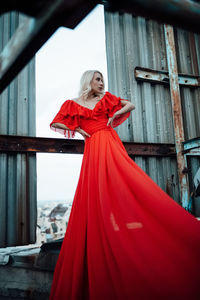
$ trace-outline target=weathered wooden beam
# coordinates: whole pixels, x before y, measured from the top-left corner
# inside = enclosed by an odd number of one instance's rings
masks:
[[[110,0],[106,1],[94,0],[50,0],[46,1],[38,0],[28,2],[8,0],[0,9],[0,13],[6,12],[12,10],[16,10],[35,17],[35,19],[30,19],[19,27],[0,55],[0,93],[8,86],[15,77],[31,59],[40,48],[56,30],[58,27],[63,26],[73,28],[95,7],[97,3],[103,3],[110,11],[122,11],[130,13],[134,15],[140,15],[163,22],[179,26],[194,32],[200,33],[200,6],[199,4],[189,0],[153,0],[128,0],[120,1]]]
[[[145,81],[155,83],[165,84],[169,84],[170,79],[169,78],[169,73],[166,71],[159,71],[151,69],[139,67],[136,67],[135,70],[135,76],[136,80]],[[199,76],[195,76],[183,74],[178,74],[178,81],[179,85],[193,87],[200,87],[200,78]]]
[[[13,11],[17,11],[30,16],[37,16],[42,10],[48,8],[46,7],[50,5],[55,1],[53,0],[31,0],[27,1],[21,0],[5,0],[0,7],[0,15],[7,12]]]
[[[66,139],[48,138],[32,137],[22,136],[0,135],[0,152],[9,153],[17,153],[21,152],[36,153],[61,153],[82,154],[84,150],[84,141],[75,139]],[[130,156],[156,156],[160,157],[167,156],[176,156],[174,144],[150,143],[139,143],[123,142],[124,145],[127,151]]]
[[[72,1],[68,0],[52,0],[50,6],[49,2],[36,18],[29,18],[24,23],[20,24],[16,31],[3,50],[0,55],[0,94],[31,59],[40,48],[57,29],[58,27],[63,26],[74,28],[95,6],[97,2],[96,0],[76,0]]]
[[[190,156],[200,156],[200,137],[196,137],[198,138],[194,138],[183,142],[183,153]]]
[[[185,154],[188,156],[193,156],[197,157],[200,156],[200,148],[195,148],[197,149],[192,149]]]
[[[56,153],[68,153],[81,154],[83,153],[84,145],[84,140],[68,139],[46,138],[35,137],[7,135],[0,135],[0,151],[3,152],[27,152]]]
[[[137,143],[127,142],[123,142],[124,146],[126,149],[126,150],[130,156],[155,156],[159,157],[170,156],[176,156],[175,146],[174,144],[154,143]]]
[[[105,0],[101,2],[103,2],[107,10],[115,12],[116,11],[125,12],[129,13],[133,15],[137,15],[149,18],[160,22],[169,24],[180,27],[193,32],[200,33],[200,6],[199,1],[183,0],[125,0],[121,1],[111,0]]]

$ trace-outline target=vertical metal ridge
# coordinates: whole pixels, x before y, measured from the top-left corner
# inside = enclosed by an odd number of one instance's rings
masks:
[[[6,154],[0,153],[0,225],[1,229],[0,234],[0,247],[20,245],[34,243],[36,239],[36,217],[37,213],[36,192],[36,154]],[[33,58],[32,60],[13,81],[4,92],[0,95],[0,134],[19,135],[24,135],[35,136],[36,132],[35,115],[35,62]],[[0,50],[2,50],[10,38],[15,32],[18,25],[26,19],[26,17],[14,12],[0,16]]]
[[[146,82],[136,81],[134,71],[137,66],[167,71],[168,68],[163,26],[155,22],[139,17],[134,17],[128,14],[109,13],[105,10],[105,21],[106,39],[107,61],[109,90],[115,94],[120,96],[124,93],[129,97],[130,101],[135,104],[136,109],[132,111],[131,130],[127,130],[127,124],[123,123],[117,131],[123,141],[144,142],[174,143],[174,136],[172,112],[169,87],[165,85],[157,85]],[[135,157],[135,162],[155,181],[179,203],[179,190],[176,163],[176,159],[163,157],[162,159],[149,157]],[[127,89],[125,93],[123,87]]]

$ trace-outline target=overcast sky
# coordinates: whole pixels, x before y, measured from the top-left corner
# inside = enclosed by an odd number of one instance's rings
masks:
[[[49,125],[62,104],[65,100],[77,97],[79,88],[79,81],[82,74],[85,70],[92,69],[100,70],[104,75],[107,86],[107,74],[105,42],[104,14],[102,5],[98,5],[73,31],[63,27],[59,29],[55,33],[38,52],[36,56],[36,102],[37,110],[36,114],[37,136],[46,137],[62,138],[63,136],[50,130]],[[82,159],[82,155],[59,154],[37,154],[37,193],[38,201],[53,201],[57,200],[66,201],[72,201],[78,180]]]

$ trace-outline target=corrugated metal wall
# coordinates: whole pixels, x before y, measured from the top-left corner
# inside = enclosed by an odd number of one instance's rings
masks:
[[[113,93],[130,100],[135,104],[136,108],[132,113],[132,117],[122,126],[117,130],[121,138],[126,141],[143,142],[154,143],[152,142],[169,143],[174,143],[174,133],[172,112],[169,86],[160,84],[154,84],[147,82],[137,82],[134,75],[134,70],[136,66],[158,70],[168,70],[167,61],[167,55],[166,51],[163,25],[158,24],[157,22],[138,17],[133,17],[127,14],[111,13],[105,12],[105,22],[109,89]],[[179,203],[180,197],[178,182],[176,159],[167,157],[159,158],[151,157],[147,158],[139,157],[135,157],[135,161],[161,188],[167,192]]]
[[[106,37],[107,53],[108,71],[109,89],[119,95],[130,100],[136,105],[136,109],[132,114],[132,121],[130,118],[129,130],[127,126],[121,126],[118,132],[123,136],[123,140],[139,142],[157,142],[174,143],[173,124],[169,87],[162,85],[157,85],[145,82],[136,82],[134,75],[134,70],[136,66],[151,68],[159,70],[167,70],[167,63],[165,46],[164,41],[164,31],[162,27],[155,22],[146,20],[140,17],[134,18],[128,14],[120,15],[118,13],[112,14],[106,12],[105,17]]]
[[[36,156],[33,154],[8,154],[0,154],[0,243],[0,247],[26,244],[35,242],[36,228],[36,216],[37,212],[36,207]],[[0,97],[0,134],[12,135],[35,136],[36,132],[35,115],[35,61],[33,59],[2,94]],[[0,17],[0,52],[2,50],[15,31],[19,23],[24,21],[25,17],[16,13],[8,13]]]
[[[191,75],[200,75],[199,69],[200,65],[200,38],[198,35],[191,33],[179,29],[175,30],[176,44],[176,48],[178,68],[178,72]],[[186,140],[200,136],[200,89],[198,88],[181,87],[181,93],[182,103],[184,122],[184,126],[185,138]]]
[[[200,76],[200,36],[196,34],[179,29],[176,29],[175,31],[178,72],[186,74]],[[200,137],[200,88],[181,87],[180,91],[181,93],[183,115],[185,138],[185,140]],[[190,187],[191,192],[193,188],[193,179],[196,173],[200,166],[200,158],[196,157],[189,157],[188,160],[189,175]],[[193,207],[194,205],[194,212],[196,216],[200,216],[200,196],[194,199]]]

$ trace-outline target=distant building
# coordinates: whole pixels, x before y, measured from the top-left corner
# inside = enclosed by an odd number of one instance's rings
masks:
[[[53,203],[50,203],[38,208],[37,234],[37,244],[41,244],[64,237],[66,230],[71,210],[72,204],[72,203],[67,204],[65,203],[61,203],[57,204]]]

